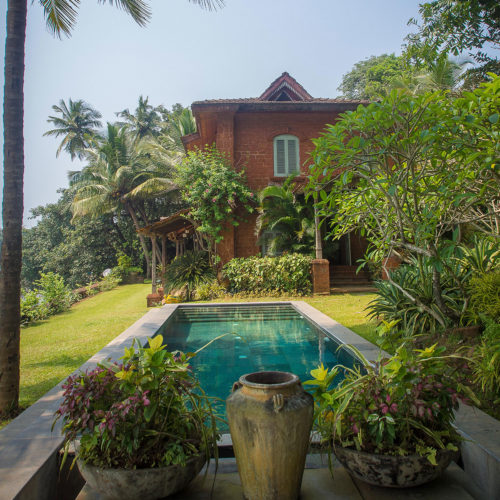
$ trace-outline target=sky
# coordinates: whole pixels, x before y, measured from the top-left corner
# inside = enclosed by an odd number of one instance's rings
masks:
[[[140,95],[148,96],[150,104],[170,107],[178,102],[186,106],[197,100],[259,96],[277,76],[287,70],[313,97],[336,97],[342,76],[357,62],[371,56],[394,52],[399,55],[405,36],[413,29],[406,24],[411,17],[418,17],[418,0],[226,0],[226,6],[216,12],[209,12],[186,0],[150,0],[152,19],[145,28],[138,27],[124,12],[95,0],[82,0],[76,27],[71,38],[56,39],[46,29],[40,0],[29,1],[26,46],[25,97],[25,138],[24,225],[29,227],[36,223],[29,218],[31,208],[58,201],[57,190],[67,186],[67,171],[81,169],[84,165],[63,152],[55,158],[60,139],[42,136],[51,126],[46,120],[60,99],[84,99],[103,114],[103,122],[116,120],[116,112],[126,109],[134,110]],[[5,19],[7,0],[0,0],[0,37],[5,40]],[[3,71],[0,82],[3,89]],[[3,190],[3,174],[0,185]]]

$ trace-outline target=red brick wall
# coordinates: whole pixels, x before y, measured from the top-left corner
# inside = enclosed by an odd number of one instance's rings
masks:
[[[300,160],[301,170],[307,173],[307,168],[303,166],[304,162],[309,163],[309,155],[314,148],[310,139],[319,136],[326,124],[334,122],[337,116],[336,114],[315,112],[308,113],[276,112],[256,113],[239,113],[235,115],[234,126],[234,154],[235,164],[238,169],[245,165],[249,186],[256,191],[268,185],[270,180],[274,177],[274,159],[273,140],[275,136],[283,134],[290,134],[299,137]]]
[[[228,111],[200,116],[201,134],[199,139],[187,145],[188,149],[214,142],[219,150],[226,152],[233,160],[236,169],[240,169],[244,167],[249,187],[256,193],[273,182],[281,182],[285,177],[274,177],[274,155],[273,140],[276,135],[289,134],[298,136],[301,171],[306,173],[310,154],[314,148],[311,139],[319,136],[326,124],[333,123],[339,114],[322,112],[246,112],[234,113],[233,109]],[[237,227],[226,232],[224,238],[218,249],[223,263],[234,257],[245,257],[258,254],[260,250],[255,233],[255,224],[256,214],[249,214],[244,217],[248,220]]]

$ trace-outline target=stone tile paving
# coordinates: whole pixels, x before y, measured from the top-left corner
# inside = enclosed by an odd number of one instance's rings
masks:
[[[481,494],[473,485],[462,469],[455,464],[450,465],[441,478],[423,486],[407,489],[380,488],[368,485],[352,478],[340,464],[335,466],[333,479],[328,469],[320,462],[316,456],[309,456],[303,478],[300,500],[479,500],[485,500]],[[243,500],[243,495],[239,477],[234,459],[221,459],[212,494],[212,500]],[[168,498],[172,500],[202,500],[209,499],[213,483],[213,465],[206,476],[202,472],[186,490]],[[86,486],[78,496],[76,500],[104,500],[102,496],[96,493]]]

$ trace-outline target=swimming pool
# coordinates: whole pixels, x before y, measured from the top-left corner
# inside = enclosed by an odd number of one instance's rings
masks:
[[[192,353],[218,336],[226,334],[202,351],[191,362],[202,386],[208,395],[217,397],[225,400],[229,394],[233,384],[241,375],[257,371],[270,370],[285,371],[295,373],[303,381],[311,378],[310,371],[322,363],[329,368],[339,363],[352,367],[354,359],[345,349],[338,351],[339,343],[315,325],[290,304],[261,304],[257,305],[234,305],[178,307],[174,313],[158,331],[164,336],[164,341],[170,351],[179,350]]]

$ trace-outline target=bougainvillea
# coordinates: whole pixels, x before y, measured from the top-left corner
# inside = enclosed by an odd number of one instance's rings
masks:
[[[205,150],[190,151],[178,169],[177,183],[180,187],[183,198],[191,208],[188,217],[198,224],[197,230],[205,236],[211,247],[223,239],[222,232],[226,224],[238,225],[241,215],[240,206],[246,212],[253,212],[252,200],[256,197],[246,184],[246,178],[243,170],[237,171],[233,167],[229,158],[213,147]]]

